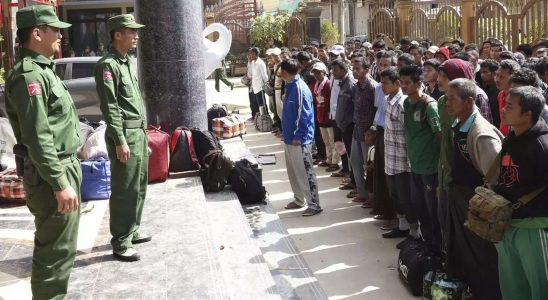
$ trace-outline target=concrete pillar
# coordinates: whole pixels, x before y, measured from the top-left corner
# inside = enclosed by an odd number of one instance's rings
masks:
[[[136,15],[139,22],[147,26],[140,31],[139,52],[139,61],[141,84],[146,104],[148,120],[148,124],[160,124],[164,130],[169,132],[178,126],[197,127],[201,129],[207,129],[207,125],[203,47],[203,16],[202,1],[161,0],[163,1],[135,0]]]
[[[400,0],[396,2],[395,7],[397,11],[399,20],[397,23],[398,28],[397,29],[397,33],[400,34],[396,37],[396,41],[400,42],[399,41],[399,39],[403,37],[408,35],[407,32],[407,28],[409,28],[409,23],[410,15],[412,8],[412,4],[411,0]]]
[[[461,11],[460,9],[461,17],[461,37],[466,44],[475,42],[475,24],[476,8],[476,4],[477,0],[461,0]]]
[[[345,40],[345,15],[344,0],[338,0],[338,28],[340,36],[340,42],[344,44]]]
[[[307,2],[306,7],[302,10],[306,17],[306,33],[307,31],[309,41],[314,40],[321,42],[321,32],[320,28],[321,24],[321,19],[320,19],[322,11],[322,7],[319,1],[314,2]]]

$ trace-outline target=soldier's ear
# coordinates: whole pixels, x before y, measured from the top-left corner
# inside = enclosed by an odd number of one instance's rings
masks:
[[[122,35],[122,31],[116,31],[114,34],[114,40],[121,39]]]
[[[42,37],[44,33],[40,28],[36,27],[34,28],[33,28],[30,35],[30,39],[37,41],[42,41]]]

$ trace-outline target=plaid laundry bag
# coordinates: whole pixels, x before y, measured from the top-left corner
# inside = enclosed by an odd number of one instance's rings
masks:
[[[233,133],[234,126],[233,122],[227,117],[223,117],[221,118],[217,118],[213,119],[212,124],[213,132],[215,136],[219,139],[228,139],[234,137],[234,131]]]
[[[4,200],[13,201],[24,201],[26,197],[23,185],[23,180],[16,175],[16,169],[12,168],[8,168],[0,173],[0,198]]]
[[[234,133],[234,136],[238,136],[246,134],[246,121],[244,117],[238,114],[232,114],[230,117],[230,118],[234,124],[238,126],[238,131],[237,129],[238,134]]]

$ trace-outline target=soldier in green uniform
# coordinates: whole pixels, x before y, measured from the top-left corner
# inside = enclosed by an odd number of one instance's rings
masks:
[[[112,41],[112,46],[108,54],[103,57],[97,64],[94,71],[97,91],[100,99],[100,106],[107,128],[105,139],[111,163],[110,231],[113,237],[111,241],[114,258],[123,261],[135,261],[141,258],[132,245],[150,241],[152,237],[140,232],[140,226],[148,179],[148,153],[147,140],[144,128],[146,123],[145,118],[144,106],[135,71],[127,52],[135,47],[138,39],[137,30],[145,25],[136,24],[133,16],[129,14],[112,17],[106,22]]]
[[[59,21],[53,10],[52,6],[36,5],[19,10],[16,15],[17,35],[22,47],[19,59],[8,74],[6,82],[6,110],[18,143],[14,149],[18,158],[18,170],[23,169],[23,182],[27,197],[27,205],[30,211],[35,217],[35,234],[31,281],[33,299],[63,299],[67,292],[68,283],[76,253],[79,216],[81,173],[80,163],[75,155],[80,142],[79,134],[80,130],[76,109],[65,85],[55,73],[55,65],[52,59],[53,55],[60,50],[61,33],[59,28],[69,28],[70,24]]]

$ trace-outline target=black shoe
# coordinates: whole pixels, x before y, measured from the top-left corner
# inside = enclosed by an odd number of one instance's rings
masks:
[[[322,209],[316,209],[308,208],[303,212],[302,216],[312,216],[320,213],[324,210]]]
[[[139,261],[140,260],[140,256],[134,248],[129,248],[123,251],[113,251],[113,254],[114,258],[120,261],[129,262]]]
[[[411,242],[417,242],[421,241],[421,238],[414,238],[410,235],[408,235],[407,238],[397,244],[396,247],[397,249],[401,249],[407,244]]]
[[[347,184],[342,184],[339,186],[339,190],[352,190],[356,188],[356,185],[352,183],[345,183]]]
[[[405,230],[395,229],[393,230],[382,234],[383,239],[384,238],[396,238],[405,237],[409,235],[409,230]]]
[[[136,244],[145,243],[151,241],[152,237],[146,234],[139,234],[137,238],[135,238],[132,240],[132,244]]]

